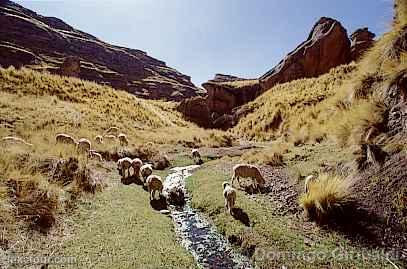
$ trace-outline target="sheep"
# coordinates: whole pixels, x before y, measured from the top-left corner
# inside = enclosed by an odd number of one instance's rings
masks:
[[[236,191],[232,186],[231,187],[229,182],[223,182],[223,194],[225,201],[225,209],[230,213],[228,214],[233,215],[233,209],[235,204],[236,196]]]
[[[96,143],[99,144],[103,144],[103,136],[99,135],[98,134],[95,138]]]
[[[156,190],[157,192],[158,190],[159,196],[161,196],[163,188],[163,184],[161,179],[162,178],[156,175],[149,175],[147,178],[145,186],[146,184],[148,191],[150,194],[150,200],[153,200],[155,197]]]
[[[118,136],[119,141],[121,146],[127,146],[128,144],[129,143],[126,135],[122,133],[121,132]]]
[[[142,180],[144,181],[147,177],[151,175],[153,171],[152,166],[151,164],[146,164],[142,166],[141,165],[140,171],[140,175]]]
[[[305,178],[304,187],[304,192],[307,193],[308,193],[310,188],[310,184],[316,182],[317,180],[317,179],[314,175],[310,175]]]
[[[61,133],[60,133],[56,135],[56,143],[61,143],[75,145],[76,147],[77,143],[76,140],[71,136],[67,134]]]
[[[196,164],[201,164],[202,162],[201,156],[198,150],[199,149],[192,149],[191,154],[191,155],[193,159]]]
[[[247,177],[252,178],[254,187],[256,189],[258,189],[258,187],[262,188],[265,184],[265,180],[261,174],[259,168],[253,165],[247,164],[238,164],[233,167],[232,187],[235,179],[237,179],[240,186],[240,177],[247,178]]]
[[[130,176],[130,172],[129,169],[132,165],[132,159],[125,157],[126,158],[122,158],[117,161],[117,167],[121,176],[125,178],[126,176],[126,171],[128,171],[128,176]]]
[[[119,128],[117,127],[111,127],[107,129],[105,133],[105,135],[113,134],[117,135],[119,132]]]
[[[89,150],[89,157],[95,159],[96,159],[101,162],[103,161],[102,155],[95,150]]]
[[[7,137],[3,137],[2,140],[4,142],[20,143],[25,145],[28,146],[32,147],[33,145],[34,144],[27,143],[24,139],[16,137],[8,136]]]
[[[139,175],[140,171],[140,169],[143,165],[142,161],[138,158],[134,158],[136,159],[133,159],[131,165],[133,169],[133,174],[134,176]]]
[[[77,145],[77,150],[80,152],[89,152],[91,149],[91,143],[88,139],[84,138],[82,138],[78,140]]]
[[[104,135],[104,137],[107,141],[112,142],[113,142],[118,138],[114,135],[108,134],[110,135]]]

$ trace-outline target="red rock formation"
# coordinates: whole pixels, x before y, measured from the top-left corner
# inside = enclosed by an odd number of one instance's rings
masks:
[[[375,35],[375,34],[369,31],[368,28],[362,28],[358,29],[350,36],[351,40],[351,59],[356,61],[357,60],[363,55],[363,53],[373,46]]]
[[[148,98],[174,100],[181,100],[188,97],[196,96],[199,89],[195,87],[188,77],[169,67],[163,62],[149,56],[143,51],[116,46],[104,42],[91,35],[75,29],[58,18],[45,17],[12,2],[7,0],[0,0],[0,65],[4,67],[13,66],[17,67],[26,66],[35,69],[45,69],[57,73],[66,58],[74,57],[81,62],[80,74],[76,71],[72,72],[82,78],[126,90],[138,96]]]
[[[316,77],[327,72],[332,68],[350,61],[350,42],[346,30],[338,21],[330,18],[322,17],[313,27],[306,41],[300,44],[295,50],[290,53],[275,67],[260,78],[260,84],[263,91],[267,90],[279,83],[283,83],[302,78]]]

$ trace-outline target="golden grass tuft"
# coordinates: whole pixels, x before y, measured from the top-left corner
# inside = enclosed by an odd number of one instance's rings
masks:
[[[271,147],[259,150],[255,149],[247,152],[242,155],[241,160],[242,161],[253,164],[265,165],[276,166],[283,166],[284,164],[284,158],[283,156],[284,150],[282,150],[282,146],[277,147],[275,146],[276,147]]]
[[[309,193],[303,193],[299,199],[300,206],[304,209],[307,216],[311,219],[319,223],[325,223],[338,215],[341,215],[344,210],[353,202],[352,195],[352,188],[354,183],[352,179],[339,177],[341,176],[326,174],[320,174],[317,181],[311,183],[309,187]]]

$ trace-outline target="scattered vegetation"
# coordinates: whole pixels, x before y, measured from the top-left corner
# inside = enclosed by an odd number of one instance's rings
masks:
[[[336,175],[326,174],[320,174],[317,181],[309,183],[309,192],[302,194],[299,201],[301,206],[305,211],[308,217],[320,223],[325,223],[334,219],[337,217],[353,203],[352,192],[353,181],[347,177],[346,179]]]

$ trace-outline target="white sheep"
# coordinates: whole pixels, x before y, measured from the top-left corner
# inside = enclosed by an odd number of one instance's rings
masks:
[[[112,142],[116,141],[117,137],[115,135],[109,134],[108,135],[104,135],[104,139],[105,139],[110,142]]]
[[[133,169],[133,174],[134,176],[139,175],[140,171],[140,169],[143,165],[143,163],[139,158],[135,158],[134,160],[133,158],[131,165]]]
[[[317,177],[314,176],[314,175],[310,175],[305,178],[304,187],[304,192],[307,193],[309,192],[310,188],[310,184],[315,182],[317,181]]]
[[[27,143],[24,139],[16,137],[8,136],[4,137],[2,139],[3,142],[7,142],[23,144],[27,146],[28,146],[32,147],[33,145],[34,144]]]
[[[234,180],[237,179],[240,186],[240,177],[245,178],[250,178],[253,180],[253,184],[255,189],[258,189],[258,187],[263,187],[265,183],[265,180],[261,174],[259,168],[256,166],[248,164],[238,164],[233,167],[233,171],[232,184],[233,185]]]
[[[125,157],[126,158],[122,158],[117,161],[117,167],[121,176],[125,178],[126,176],[126,170],[129,177],[130,175],[130,171],[129,169],[132,165],[132,159]]]
[[[76,147],[77,143],[76,140],[71,136],[67,134],[61,133],[60,133],[56,135],[56,143],[61,143],[75,145]]]
[[[150,200],[154,199],[155,197],[155,193],[158,192],[159,194],[159,196],[161,196],[163,188],[163,184],[161,179],[162,178],[156,175],[149,175],[147,178],[145,186],[146,184],[148,191],[150,194]]]
[[[95,138],[96,143],[99,144],[103,144],[103,136],[99,135],[98,134]]]
[[[225,201],[225,208],[229,213],[231,216],[233,213],[233,209],[235,204],[236,196],[236,191],[232,186],[231,187],[229,182],[223,182],[223,194]]]
[[[118,136],[119,141],[121,146],[127,146],[128,144],[129,143],[126,135],[122,133],[121,132]]]
[[[199,153],[198,149],[192,149],[191,154],[192,157],[195,163],[200,164],[202,161],[200,151]]]
[[[105,135],[113,134],[117,135],[119,132],[119,128],[117,127],[111,127],[107,129],[105,133]]]
[[[103,161],[102,155],[95,150],[90,150],[89,153],[89,157],[93,159],[96,159],[101,162]]]
[[[84,138],[82,138],[78,140],[77,145],[77,150],[80,152],[89,152],[91,149],[91,143],[88,139]]]
[[[141,166],[140,171],[141,178],[144,182],[146,178],[152,174],[153,170],[152,165],[150,164],[143,164],[145,165]]]

